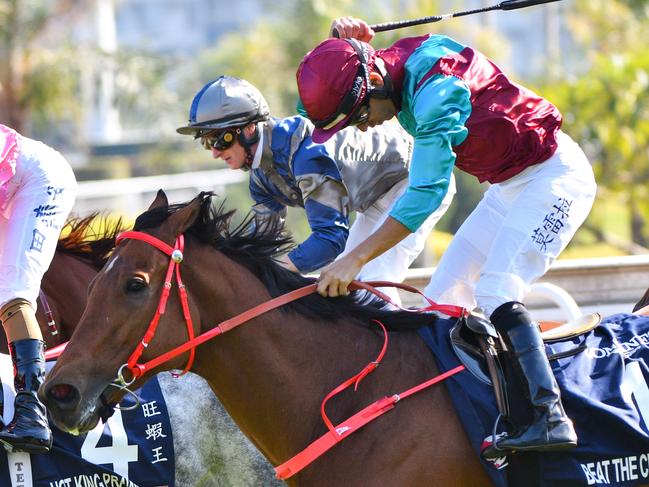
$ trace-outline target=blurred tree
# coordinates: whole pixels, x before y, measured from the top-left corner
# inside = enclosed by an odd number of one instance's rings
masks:
[[[68,0],[0,0],[0,78],[0,120],[22,132],[34,136],[43,136],[56,147],[86,147],[86,140],[89,109],[98,96],[96,90],[106,67],[110,66],[114,73],[115,96],[110,100],[122,115],[122,125],[132,138],[153,133],[173,134],[176,126],[171,115],[180,103],[177,96],[165,83],[172,68],[177,68],[177,58],[157,56],[143,50],[121,50],[116,53],[105,52],[97,47],[97,34],[93,29],[98,6],[96,1]]]
[[[565,118],[564,129],[586,149],[594,168],[599,186],[598,200],[586,225],[598,241],[604,241],[623,248],[630,253],[646,253],[649,243],[649,54],[639,47],[649,42],[649,33],[646,28],[649,1],[615,0],[596,5],[586,0],[578,0],[569,12],[569,24],[578,46],[587,62],[585,71],[566,76],[562,82],[553,81],[542,88],[542,92],[560,107]],[[630,238],[631,244],[607,228],[606,215],[601,207],[616,201],[625,205],[626,234]]]
[[[259,87],[266,97],[275,116],[285,116],[294,114],[297,95],[295,72],[304,55],[327,36],[332,20],[343,15],[357,16],[371,23],[427,16],[441,11],[441,0],[394,0],[378,2],[368,9],[367,3],[359,0],[286,0],[282,2],[267,2],[268,15],[245,31],[239,31],[223,36],[216,45],[207,49],[201,54],[195,67],[188,71],[181,95],[184,99],[191,100],[198,89],[206,82],[222,74],[227,74],[244,78]],[[509,52],[504,38],[485,28],[475,29],[472,21],[452,23],[444,22],[377,34],[373,44],[377,49],[388,46],[401,37],[420,35],[431,31],[453,35],[461,34],[473,41],[479,40],[481,50],[499,61],[504,60]]]
[[[349,15],[359,17],[371,23],[422,17],[442,12],[443,2],[436,0],[392,0],[373,3],[371,7],[359,0],[288,0],[281,2],[267,2],[268,15],[245,31],[231,33],[221,38],[216,45],[202,53],[193,69],[189,70],[180,95],[186,100],[186,111],[194,95],[205,83],[223,74],[242,77],[255,85],[265,94],[274,116],[289,116],[295,114],[295,106],[298,98],[295,74],[298,65],[305,54],[327,36],[332,20],[340,16]],[[475,20],[466,20],[462,22],[445,22],[380,33],[376,37],[373,42],[375,48],[387,47],[400,38],[434,32],[460,36],[467,41],[479,43],[480,49],[498,61],[505,61],[509,53],[508,43],[503,37],[480,25],[479,15]],[[455,231],[481,196],[482,189],[474,178],[461,178],[459,185],[462,191],[462,198],[457,198],[449,213],[440,223],[439,227],[446,230]],[[309,231],[306,220],[301,212],[289,212],[289,223],[299,236],[305,236]],[[186,119],[185,111],[180,119]]]
[[[73,112],[77,104],[69,103],[70,98],[78,87],[74,70],[69,68],[76,62],[70,46],[54,49],[47,45],[46,39],[51,29],[55,29],[60,22],[78,14],[84,3],[80,0],[51,0],[47,2],[40,0],[0,0],[0,57],[3,61],[0,65],[0,120],[20,131],[26,130],[25,124],[42,120],[45,113]]]

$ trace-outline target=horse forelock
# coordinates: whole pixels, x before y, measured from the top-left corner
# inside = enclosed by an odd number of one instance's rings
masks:
[[[272,258],[288,249],[293,243],[292,239],[286,233],[283,223],[278,219],[273,219],[270,223],[262,225],[255,225],[255,215],[249,212],[240,223],[234,224],[232,220],[237,211],[225,209],[225,200],[215,206],[212,201],[213,192],[204,192],[199,195],[200,211],[192,224],[185,230],[185,234],[192,236],[244,264],[250,259],[270,262]],[[139,231],[156,228],[162,225],[171,215],[193,203],[193,201],[150,209],[138,216],[135,222],[134,230]]]

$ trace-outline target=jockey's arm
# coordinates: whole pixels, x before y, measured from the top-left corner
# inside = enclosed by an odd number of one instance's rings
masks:
[[[348,286],[358,274],[363,266],[372,259],[382,254],[397,244],[411,233],[409,229],[400,222],[389,216],[378,229],[363,242],[341,258],[328,266],[322,271],[318,280],[318,292],[324,296],[335,297],[349,294]]]
[[[292,168],[295,179],[302,195],[307,221],[313,233],[288,253],[288,257],[294,266],[302,273],[312,272],[333,261],[344,249],[349,233],[349,197],[336,163],[323,145],[304,143],[294,156]]]

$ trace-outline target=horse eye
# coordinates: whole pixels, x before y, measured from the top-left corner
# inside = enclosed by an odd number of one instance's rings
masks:
[[[134,293],[142,291],[147,287],[147,283],[143,278],[139,277],[133,277],[126,282],[125,289],[126,293]]]

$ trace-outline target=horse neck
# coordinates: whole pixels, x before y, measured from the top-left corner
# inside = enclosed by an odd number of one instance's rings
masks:
[[[194,371],[205,378],[238,425],[273,463],[278,463],[302,448],[323,425],[318,414],[320,403],[327,393],[374,358],[381,346],[381,339],[369,329],[345,321],[329,322],[307,318],[294,312],[274,310],[251,320],[235,329],[199,347]],[[270,299],[270,294],[260,280],[242,266],[223,257],[219,266],[219,290],[214,290],[214,278],[206,277],[201,286],[206,292],[195,295],[196,289],[188,287],[203,307],[200,312],[205,331],[222,321]],[[218,303],[213,299],[218,294]]]
[[[60,335],[59,341],[61,342],[69,340],[84,310],[87,298],[87,289],[90,282],[98,272],[90,262],[78,256],[57,251],[50,265],[41,282],[41,288],[45,294],[49,305],[55,317],[55,321]],[[50,335],[49,331],[41,324],[44,337]]]

